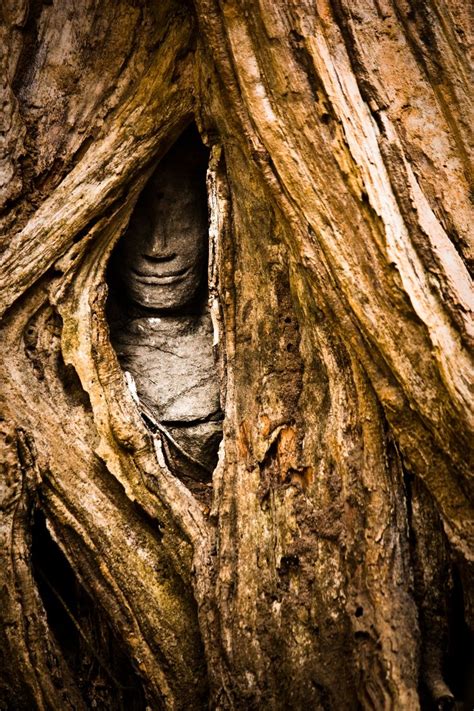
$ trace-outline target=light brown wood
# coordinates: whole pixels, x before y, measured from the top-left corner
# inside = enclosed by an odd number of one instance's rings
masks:
[[[457,641],[473,627],[472,454],[472,287],[470,282],[472,205],[469,200],[471,16],[464,2],[345,1],[285,2],[281,0],[119,3],[8,3],[2,8],[1,257],[3,470],[1,482],[1,707],[50,709],[87,708],[98,699],[104,708],[248,709],[415,709],[463,695],[460,681],[449,691],[441,666],[462,675],[469,663]],[[210,298],[225,410],[224,439],[207,506],[165,466],[159,435],[147,431],[111,346],[105,314],[107,262],[152,169],[192,119],[212,152],[208,179],[210,214]],[[41,581],[41,539],[69,562],[79,603],[68,611],[79,629],[76,653],[61,639],[49,608],[62,605],[54,580]]]

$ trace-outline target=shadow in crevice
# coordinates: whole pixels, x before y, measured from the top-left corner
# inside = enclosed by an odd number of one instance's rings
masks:
[[[48,624],[61,650],[87,706],[102,711],[144,711],[146,703],[141,682],[105,616],[79,583],[69,563],[47,529],[45,518],[41,511],[36,511],[32,535],[32,553],[33,569],[38,588],[47,616]]]
[[[462,700],[456,707],[457,711],[471,711],[474,707],[474,635],[469,629],[464,616],[464,600],[461,580],[458,571],[454,567],[453,574],[453,587],[448,611],[449,621],[449,633],[447,653],[445,659],[444,671],[447,682],[453,692],[456,699]]]
[[[465,619],[464,612],[465,607],[461,577],[454,561],[452,551],[444,532],[440,516],[430,494],[421,481],[405,469],[404,476],[408,517],[410,524],[410,544],[414,578],[414,592],[419,614],[422,659],[419,691],[421,711],[471,711],[474,707],[474,687],[472,679],[472,671],[474,667],[474,640]]]

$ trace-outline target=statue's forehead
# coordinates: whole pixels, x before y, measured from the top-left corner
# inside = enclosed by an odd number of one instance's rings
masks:
[[[150,179],[149,184],[165,188],[171,186],[176,187],[180,185],[185,186],[189,189],[195,189],[201,193],[204,176],[200,176],[195,169],[190,166],[168,165],[163,165],[159,164]]]

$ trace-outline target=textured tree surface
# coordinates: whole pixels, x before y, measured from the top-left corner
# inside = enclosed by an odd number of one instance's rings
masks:
[[[469,170],[471,11],[463,0],[194,0],[96,0],[53,2],[9,0],[1,8],[2,107],[0,136],[2,372],[2,460],[0,519],[0,709],[34,709],[418,709],[472,707],[469,648],[474,624],[472,481],[471,322]],[[211,241],[209,283],[225,418],[220,460],[207,491],[192,492],[165,464],[160,435],[146,429],[111,345],[105,313],[107,263],[149,175],[179,135],[194,120],[211,153],[208,181]]]

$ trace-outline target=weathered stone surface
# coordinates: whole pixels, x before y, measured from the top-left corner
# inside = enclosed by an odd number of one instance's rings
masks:
[[[116,286],[132,304],[145,310],[158,312],[177,311],[187,307],[196,311],[203,308],[207,285],[208,228],[206,186],[207,152],[200,139],[196,129],[191,127],[179,139],[159,164],[141,192],[124,235],[120,241],[112,258],[113,266],[111,277],[116,280]]]
[[[188,455],[202,465],[202,469],[210,475],[217,461],[217,451],[222,435],[222,416],[220,408],[220,395],[212,344],[213,337],[211,320],[208,313],[196,316],[149,316],[138,318],[113,326],[112,337],[122,368],[132,374],[140,401],[146,406],[146,412],[164,427]]]

